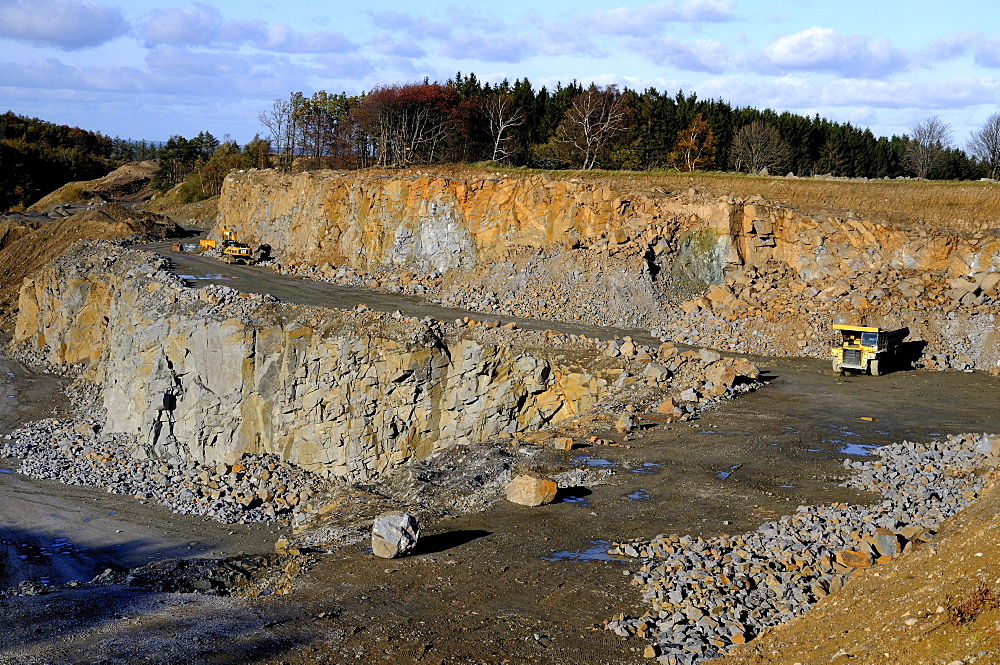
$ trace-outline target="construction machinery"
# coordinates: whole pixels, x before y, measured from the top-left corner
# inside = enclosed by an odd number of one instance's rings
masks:
[[[223,239],[221,253],[222,253],[221,260],[227,263],[238,263],[253,264],[254,260],[253,253],[249,245],[237,241],[235,230],[224,225],[221,230]],[[200,251],[217,248],[217,243],[215,239],[202,239],[200,242]],[[268,255],[271,248],[266,245]]]
[[[885,330],[878,327],[858,326],[834,323],[833,328],[840,332],[840,343],[831,347],[832,367],[834,371],[855,370],[878,376],[886,373],[892,369],[898,347],[908,333],[906,328],[894,331]]]

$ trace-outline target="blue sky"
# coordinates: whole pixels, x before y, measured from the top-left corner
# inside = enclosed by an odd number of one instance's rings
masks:
[[[124,137],[162,140],[175,133],[190,137],[203,130],[245,142],[260,131],[257,113],[292,91],[360,92],[384,83],[447,79],[458,71],[492,81],[528,77],[536,87],[574,80],[642,89],[652,86],[671,95],[679,89],[737,104],[820,115],[869,127],[878,135],[900,134],[934,114],[953,126],[956,146],[1000,106],[1000,12],[992,2],[863,1],[634,0],[549,0],[543,3],[514,0],[491,4],[438,0],[299,1],[211,0],[200,2],[93,0],[0,0],[0,109]]]

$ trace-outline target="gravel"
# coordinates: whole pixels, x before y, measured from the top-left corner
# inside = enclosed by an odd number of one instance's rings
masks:
[[[128,436],[117,434],[99,434],[100,424],[93,419],[72,421],[48,419],[30,423],[6,436],[0,446],[0,456],[21,458],[19,473],[32,478],[57,480],[65,484],[102,486],[110,493],[134,495],[138,499],[164,505],[176,513],[202,515],[224,523],[287,522],[297,513],[306,509],[312,499],[331,488],[329,481],[284,462],[270,454],[244,454],[236,463],[208,465],[176,457],[165,460],[155,460],[136,455],[133,441]]]
[[[620,616],[606,622],[606,628],[621,636],[637,635],[653,641],[646,653],[658,657],[659,663],[687,665],[719,656],[733,645],[751,640],[764,630],[805,612],[819,599],[839,588],[855,569],[890,560],[918,542],[930,541],[941,522],[967,506],[984,487],[983,473],[993,464],[991,438],[986,435],[964,434],[924,443],[902,442],[875,450],[876,461],[844,460],[844,466],[855,473],[842,485],[881,493],[883,500],[875,505],[862,507],[839,504],[818,507],[801,505],[795,514],[761,525],[755,532],[707,539],[661,535],[653,539],[613,544],[609,554],[638,558],[642,563],[632,577],[650,608],[641,618]]]

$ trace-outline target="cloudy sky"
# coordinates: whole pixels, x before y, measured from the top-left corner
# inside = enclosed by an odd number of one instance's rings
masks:
[[[899,134],[933,114],[952,124],[958,145],[1000,105],[1000,12],[993,1],[809,0],[562,0],[471,3],[460,0],[277,1],[217,0],[184,3],[171,0],[0,0],[0,109],[124,137],[163,140],[176,133],[189,137],[203,130],[245,142],[262,129],[256,114],[292,91],[359,92],[383,83],[447,79],[458,71],[492,81],[528,77],[536,87],[574,80],[674,92],[681,90],[738,104],[815,114],[872,128],[877,135]]]

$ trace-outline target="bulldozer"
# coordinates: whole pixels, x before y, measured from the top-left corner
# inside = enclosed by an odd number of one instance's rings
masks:
[[[840,372],[847,370],[856,370],[875,376],[886,374],[892,369],[898,347],[909,331],[905,328],[893,332],[879,327],[859,326],[843,324],[834,324],[833,328],[840,332],[840,341],[831,348],[832,364],[833,371]]]

